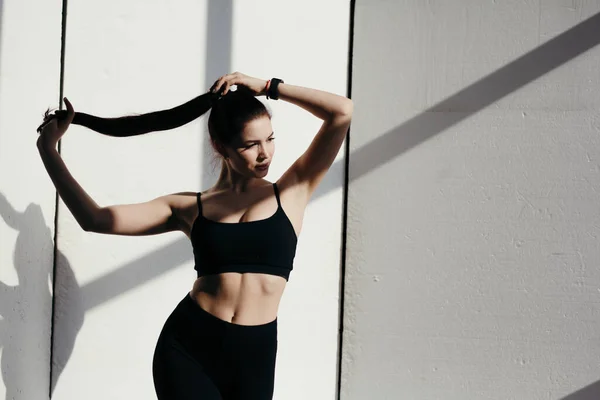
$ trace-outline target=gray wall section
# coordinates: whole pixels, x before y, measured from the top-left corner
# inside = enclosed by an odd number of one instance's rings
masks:
[[[600,273],[596,265],[599,258],[600,218],[597,205],[600,188],[600,106],[598,66],[600,59],[600,2],[514,1],[506,2],[405,0],[401,1],[359,1],[356,6],[352,88],[355,110],[351,139],[348,233],[341,399],[555,399],[584,400],[600,397],[600,365],[599,319]]]

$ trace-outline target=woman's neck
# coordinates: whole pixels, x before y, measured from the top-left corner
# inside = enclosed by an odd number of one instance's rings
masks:
[[[254,177],[250,178],[240,175],[223,160],[222,159],[221,171],[215,185],[213,186],[215,190],[219,191],[223,190],[238,193],[244,193],[253,188],[265,184],[263,179]]]

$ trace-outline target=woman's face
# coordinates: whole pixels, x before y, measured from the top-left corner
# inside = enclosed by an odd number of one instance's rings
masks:
[[[244,128],[239,137],[234,140],[226,149],[230,164],[232,168],[242,175],[252,177],[265,177],[268,172],[269,166],[273,158],[275,147],[274,138],[274,134],[270,118],[263,116],[255,119],[247,123]]]

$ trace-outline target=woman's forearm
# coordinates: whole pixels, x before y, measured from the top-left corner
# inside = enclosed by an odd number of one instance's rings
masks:
[[[279,99],[292,103],[310,112],[317,117],[324,120],[330,119],[342,115],[351,116],[353,106],[352,101],[348,98],[324,91],[281,83],[278,85]]]
[[[37,143],[39,152],[45,167],[60,197],[71,212],[83,230],[91,230],[94,226],[96,218],[99,212],[100,208],[92,198],[87,194],[70,173],[55,146],[47,144],[40,138]]]

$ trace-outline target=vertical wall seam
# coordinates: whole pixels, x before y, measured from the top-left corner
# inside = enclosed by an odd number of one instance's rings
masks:
[[[345,145],[344,168],[343,201],[341,261],[340,285],[339,292],[340,293],[339,314],[337,373],[337,380],[336,399],[341,400],[341,394],[342,364],[343,337],[344,327],[343,323],[344,317],[344,307],[345,299],[344,295],[345,289],[346,255],[347,244],[348,206],[350,149],[350,139],[351,127],[349,127]],[[349,30],[348,58],[347,71],[347,97],[352,99],[352,79],[354,31],[355,8],[356,0],[350,0]]]
[[[54,229],[54,244],[52,276],[52,289],[51,298],[52,304],[51,309],[50,332],[49,387],[49,400],[52,396],[53,387],[53,365],[54,343],[55,295],[58,254],[58,246],[57,241],[58,233],[59,197],[58,190],[55,193],[55,206]],[[63,110],[64,84],[65,58],[66,32],[67,14],[67,0],[63,0],[62,5],[61,34],[60,67],[59,90],[59,100],[58,98],[59,109]],[[58,151],[61,155],[61,140],[58,143]]]

